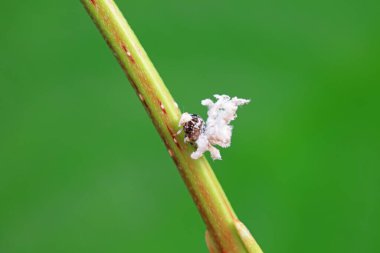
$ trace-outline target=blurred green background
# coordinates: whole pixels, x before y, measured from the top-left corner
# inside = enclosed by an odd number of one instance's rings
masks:
[[[223,161],[211,162],[215,171],[241,220],[246,224],[266,252],[380,252],[380,219],[379,46],[380,3],[365,1],[306,1],[196,0],[191,2],[171,1],[117,0],[118,4],[136,33],[182,110],[206,115],[199,101],[217,92],[254,99],[250,105],[240,109],[236,120],[232,148],[222,151]],[[0,253],[87,252],[207,252],[204,240],[204,226],[179,175],[164,146],[124,74],[79,1],[4,1],[1,6],[0,75]]]

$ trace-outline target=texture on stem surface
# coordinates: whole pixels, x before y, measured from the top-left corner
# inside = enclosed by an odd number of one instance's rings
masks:
[[[257,253],[262,252],[258,245],[245,227],[237,218],[207,160],[203,157],[197,160],[191,159],[190,155],[194,151],[191,146],[183,142],[183,135],[177,137],[178,123],[182,114],[138,40],[116,5],[112,0],[81,0],[86,9],[115,55],[159,133],[169,153],[176,165],[207,227],[206,240],[210,252],[226,252],[230,253],[241,252]]]

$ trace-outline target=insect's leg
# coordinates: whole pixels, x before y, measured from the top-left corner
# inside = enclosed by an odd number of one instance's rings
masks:
[[[213,160],[219,160],[223,159],[221,157],[220,151],[216,148],[211,145],[209,145],[209,149],[207,149],[211,152],[210,153]]]

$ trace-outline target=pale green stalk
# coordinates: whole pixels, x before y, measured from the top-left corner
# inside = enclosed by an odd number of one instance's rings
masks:
[[[205,157],[195,161],[189,157],[194,148],[183,142],[183,136],[177,136],[178,124],[181,114],[178,107],[132,30],[116,5],[112,0],[81,0],[86,9],[116,57],[127,76],[155,126],[178,169],[207,227],[206,240],[210,252],[221,252],[236,253],[241,252],[258,253],[262,252],[258,245],[245,227],[237,218],[218,181]]]

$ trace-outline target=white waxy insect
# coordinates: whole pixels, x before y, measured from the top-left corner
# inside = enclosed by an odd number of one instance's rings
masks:
[[[196,151],[192,153],[191,158],[194,159],[199,159],[206,151],[210,152],[212,159],[217,160],[221,160],[220,151],[213,146],[216,145],[226,148],[231,145],[232,127],[229,123],[237,117],[236,112],[239,106],[247,104],[251,101],[250,100],[233,97],[232,99],[226,95],[213,95],[218,100],[214,102],[210,99],[206,99],[201,102],[201,104],[208,107],[208,117],[206,123],[199,115],[186,113],[182,114],[179,124],[183,129],[185,133],[185,141],[193,145],[197,148]]]

